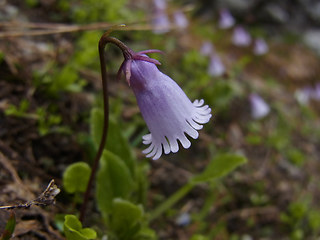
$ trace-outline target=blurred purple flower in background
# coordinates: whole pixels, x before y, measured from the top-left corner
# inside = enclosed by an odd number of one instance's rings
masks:
[[[156,10],[165,10],[167,8],[167,4],[166,0],[153,0],[153,4],[154,4]]]
[[[183,12],[179,10],[177,11],[175,11],[173,17],[174,17],[174,21],[176,26],[181,29],[184,29],[188,27],[189,23],[188,19],[187,18]]]
[[[249,99],[251,106],[251,113],[253,118],[255,119],[259,119],[264,117],[269,114],[270,110],[270,109],[269,105],[257,94],[253,93],[249,95]]]
[[[261,38],[257,38],[254,42],[254,54],[259,55],[263,55],[267,53],[269,49],[267,44],[265,40]]]
[[[239,26],[235,28],[233,32],[232,41],[236,46],[246,46],[250,45],[251,41],[251,37],[250,35],[243,27]]]
[[[294,95],[299,103],[303,105],[307,105],[311,99],[315,100],[316,101],[320,101],[320,83],[317,83],[314,88],[310,86],[307,86],[303,88],[299,89],[296,90]]]
[[[154,18],[152,19],[153,31],[154,33],[159,34],[165,33],[169,31],[170,27],[170,22],[167,13],[163,10],[157,10],[155,14],[154,13]]]
[[[220,57],[216,54],[212,54],[210,57],[210,61],[208,69],[208,72],[210,76],[220,76],[225,72],[225,68],[223,64],[220,59]]]
[[[305,87],[301,89],[296,90],[294,94],[298,102],[303,105],[307,105],[312,97],[313,95],[313,90],[310,86],[306,86],[308,87]]]
[[[204,56],[211,56],[209,55],[213,54],[214,50],[214,47],[212,43],[208,41],[205,41],[202,45],[200,49],[200,53]]]
[[[219,28],[223,29],[227,29],[231,27],[235,24],[235,21],[233,17],[230,12],[226,9],[222,9],[221,11],[220,9],[219,15],[220,13],[219,24]]]
[[[160,34],[168,32],[170,28],[170,23],[169,18],[166,12],[166,9],[167,5],[166,0],[154,0],[154,6],[155,8],[152,20],[153,32],[157,34]]]
[[[175,223],[179,226],[186,226],[190,224],[191,222],[191,218],[189,213],[184,212],[184,213],[181,214],[176,218]]]
[[[119,71],[123,71],[129,84],[134,92],[142,115],[148,127],[150,134],[143,136],[143,143],[151,145],[143,151],[147,157],[151,157],[155,160],[160,158],[163,152],[167,154],[171,152],[175,153],[179,150],[178,139],[184,148],[188,148],[192,145],[185,134],[195,139],[199,136],[198,130],[202,129],[202,125],[208,122],[211,117],[211,110],[208,105],[204,105],[204,100],[196,100],[192,103],[180,87],[171,78],[159,71],[155,64],[160,64],[157,60],[146,57],[146,53],[156,52],[156,50],[148,50],[136,53],[132,52],[126,59],[121,66]]]
[[[315,98],[313,99],[319,101],[320,99],[320,83],[317,83],[314,90],[312,95],[314,95],[311,97]]]

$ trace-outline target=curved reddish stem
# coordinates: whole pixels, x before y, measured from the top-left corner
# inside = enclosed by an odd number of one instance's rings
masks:
[[[104,117],[103,132],[97,153],[94,160],[88,184],[84,196],[84,200],[80,212],[80,221],[83,223],[91,191],[99,163],[101,157],[106,143],[108,130],[109,118],[109,111],[108,88],[107,73],[106,66],[106,62],[104,52],[105,47],[108,43],[112,43],[121,49],[125,58],[131,58],[133,54],[134,54],[132,50],[125,45],[119,40],[112,37],[108,37],[111,31],[107,31],[100,39],[99,44],[99,53],[100,61],[101,75],[103,91],[103,101]]]

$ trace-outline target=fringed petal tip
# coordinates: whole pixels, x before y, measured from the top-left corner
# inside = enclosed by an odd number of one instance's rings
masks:
[[[204,100],[203,99],[199,100],[198,99],[193,102],[193,106],[195,107],[195,114],[192,119],[196,122],[200,124],[204,124],[208,122],[212,116],[211,112],[211,108],[207,105],[202,105],[204,104]],[[195,126],[194,128],[196,129]]]
[[[159,159],[163,153],[168,154],[171,152],[175,153],[179,151],[179,147],[178,140],[184,149],[188,149],[191,145],[190,141],[186,135],[189,135],[192,139],[197,139],[199,136],[198,130],[202,129],[204,124],[208,122],[212,116],[211,109],[208,105],[204,105],[204,100],[202,99],[200,100],[196,100],[193,102],[194,110],[194,114],[189,118],[191,119],[186,119],[186,124],[184,130],[182,134],[172,133],[172,136],[157,136],[153,137],[151,133],[143,136],[143,144],[150,146],[143,151],[146,156],[151,158],[155,160]]]
[[[148,137],[153,136],[150,134],[146,134],[148,135],[143,136],[143,143],[146,144],[150,144],[150,146],[144,150],[142,152],[147,155],[145,156],[154,160],[158,159],[162,156],[163,152],[165,154],[169,154],[170,152],[174,153],[178,152],[179,148],[179,145],[177,141],[178,140],[185,149],[189,148],[191,146],[191,142],[189,141],[185,135],[181,136],[177,138],[173,138],[169,140],[165,137],[163,138],[164,140],[160,142]]]

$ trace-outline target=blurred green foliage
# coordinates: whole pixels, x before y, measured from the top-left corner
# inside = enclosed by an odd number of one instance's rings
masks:
[[[0,65],[4,59],[5,54],[1,51],[0,52]]]
[[[209,240],[209,238],[206,238],[208,237],[202,235],[196,234],[197,235],[193,235],[190,240]]]
[[[83,0],[81,1],[69,1],[71,7],[70,9],[72,13],[72,18],[75,22],[79,23],[98,22],[102,21],[109,22],[114,22],[120,19],[125,19],[126,8],[124,7],[128,0],[120,0],[116,1],[108,0],[102,0],[98,1],[92,0]]]
[[[191,182],[196,183],[206,182],[214,180],[218,178],[220,178],[231,172],[236,168],[241,165],[245,164],[247,161],[246,157],[234,154],[226,153],[228,154],[222,154],[215,156],[215,158],[207,165],[205,170],[200,174],[192,178]]]
[[[245,142],[239,143],[238,152],[263,149],[263,158],[275,168],[279,168],[273,159],[285,159],[297,169],[302,172],[310,159],[304,148],[294,140],[298,136],[316,142],[320,139],[320,130],[315,127],[318,116],[310,107],[301,105],[295,112],[288,108],[288,104],[278,100],[279,90],[284,85],[279,79],[261,75],[257,84],[245,74],[248,65],[253,72],[260,67],[259,62],[262,58],[254,58],[247,48],[238,56],[238,49],[229,49],[231,32],[218,30],[211,24],[203,24],[194,19],[193,26],[182,32],[171,32],[165,35],[156,35],[149,31],[130,31],[117,34],[136,51],[152,48],[163,50],[167,55],[151,55],[162,62],[161,70],[179,83],[191,99],[203,98],[208,105],[213,109],[214,117],[223,118],[211,126],[205,125],[208,129],[201,146],[201,151],[189,156],[196,159],[195,166],[204,166],[203,160],[208,162],[202,173],[190,177],[189,181],[170,196],[160,193],[148,197],[150,162],[138,159],[132,151],[132,147],[141,148],[141,137],[148,132],[140,114],[134,114],[125,120],[121,120],[126,109],[123,103],[130,105],[135,103],[132,96],[127,96],[127,92],[117,91],[117,98],[110,99],[110,114],[108,139],[101,162],[96,182],[96,202],[106,227],[99,230],[111,240],[140,239],[157,239],[155,231],[150,228],[150,223],[155,219],[159,219],[156,226],[165,230],[166,226],[160,216],[165,215],[164,219],[175,217],[180,206],[174,205],[185,198],[197,184],[205,185],[206,194],[201,195],[199,212],[192,212],[192,240],[223,239],[243,240],[252,238],[250,233],[244,233],[247,229],[252,230],[259,228],[258,235],[270,239],[276,230],[291,239],[315,239],[319,236],[320,220],[320,211],[308,201],[290,200],[287,209],[282,210],[279,225],[275,231],[271,226],[256,226],[257,220],[251,216],[242,223],[241,233],[233,233],[234,229],[218,217],[226,215],[232,210],[248,207],[258,208],[275,204],[275,198],[263,181],[250,181],[256,169],[245,169],[246,183],[241,189],[244,199],[236,199],[230,187],[221,178],[225,176],[247,161],[246,157],[234,153],[235,149],[227,144],[230,122],[239,128],[244,137]],[[36,90],[48,98],[56,100],[70,93],[81,93],[89,88],[84,72],[100,76],[99,59],[97,45],[103,31],[87,31],[70,36],[74,42],[71,56],[62,63],[50,62],[43,68],[34,73],[34,85]],[[90,157],[96,152],[102,135],[103,123],[103,114],[100,101],[95,105],[90,113],[86,113],[90,127],[90,134],[73,132],[67,127],[63,126],[63,119],[54,108],[39,107],[33,111],[28,100],[22,99],[18,106],[9,104],[5,111],[5,115],[23,118],[34,119],[37,123],[38,130],[41,136],[54,132],[74,134]],[[140,22],[148,17],[148,13],[134,9],[129,1],[93,0],[57,0],[59,11],[73,24],[84,24],[102,22],[112,23]],[[264,92],[271,100],[272,113],[269,118],[257,121],[251,118],[248,109],[239,109],[239,115],[234,118],[233,107],[239,102],[244,105],[250,91]],[[223,77],[211,77],[208,73],[209,58],[201,55],[197,43],[201,40],[208,40],[215,44],[217,51],[227,55],[234,61]],[[63,179],[64,190],[69,193],[77,195],[84,192],[91,169],[87,163],[80,162],[73,164],[66,168]],[[76,216],[66,215],[64,222],[64,229],[67,239],[93,239],[97,234],[91,229],[84,230]],[[113,80],[122,60],[121,53],[108,46],[107,51],[109,74]],[[40,0],[24,0],[29,9],[39,6]],[[234,174],[231,179],[232,185],[245,180],[241,174]],[[181,40],[188,34],[193,37],[191,46],[185,46]],[[93,219],[92,227],[101,226],[101,219]],[[256,36],[263,35],[263,31],[258,28],[252,30]],[[252,157],[248,162],[257,160],[261,155]],[[0,64],[5,57],[0,51]],[[211,217],[215,223],[212,229]],[[207,159],[199,160],[204,155]],[[238,140],[231,139],[231,143]],[[63,220],[59,219],[60,226]]]
[[[17,107],[14,105],[9,105],[5,110],[5,114],[10,116],[22,117],[26,117],[31,116],[27,113],[30,104],[28,100],[24,99],[20,101],[20,103],[18,107]]]
[[[31,7],[36,7],[39,3],[39,1],[37,0],[25,0],[25,4],[26,3],[28,7],[33,8]]]
[[[66,215],[65,217],[64,228],[64,232],[67,240],[85,240],[96,239],[97,235],[95,231],[93,229],[89,228],[83,228],[81,223],[76,216],[72,215]]]
[[[290,237],[293,240],[299,240],[307,238],[305,237],[310,235],[314,238],[320,234],[320,210],[316,209],[310,207],[310,202],[307,198],[299,201],[291,202],[286,212],[282,213],[280,217],[281,221],[291,230]]]
[[[16,219],[14,211],[13,213],[12,211],[7,221],[3,232],[0,237],[1,240],[10,240],[13,235],[16,225]]]
[[[8,116],[14,116],[14,117],[30,119],[37,121],[37,125],[38,131],[41,136],[54,132],[65,133],[70,133],[71,130],[67,126],[63,126],[61,121],[62,121],[61,117],[59,114],[55,113],[51,113],[46,109],[42,107],[38,107],[34,112],[30,113],[30,109],[31,109],[29,100],[23,99],[20,103],[18,107],[12,104],[9,104],[7,108],[5,109],[4,113]]]
[[[121,125],[111,116],[109,119],[109,123],[108,134],[107,139],[113,139],[107,142],[105,149],[119,156],[123,160],[127,167],[132,177],[136,176],[135,175],[135,169],[134,162],[135,160],[127,140],[123,135],[121,131]],[[102,135],[103,123],[103,118],[104,118],[102,109],[97,108],[93,108],[91,112],[91,119],[90,124],[91,130],[91,134],[95,144],[98,148]]]

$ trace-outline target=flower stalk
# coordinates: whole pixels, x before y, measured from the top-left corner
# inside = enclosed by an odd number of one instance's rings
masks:
[[[99,51],[100,64],[101,72],[102,88],[103,94],[103,106],[104,118],[102,135],[97,153],[94,159],[91,173],[86,190],[84,197],[83,203],[81,207],[79,220],[83,223],[85,216],[88,203],[90,197],[91,191],[97,170],[98,169],[99,161],[102,155],[107,139],[109,120],[109,104],[108,85],[106,63],[104,52],[105,48],[108,43],[112,43],[121,49],[125,57],[133,54],[129,52],[132,50],[130,49],[120,41],[117,39],[109,36],[111,32],[115,30],[125,26],[126,25],[120,25],[114,27],[109,30],[104,34],[102,36],[99,41],[98,47]]]

